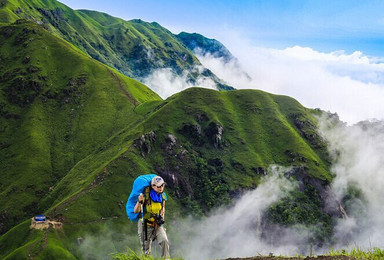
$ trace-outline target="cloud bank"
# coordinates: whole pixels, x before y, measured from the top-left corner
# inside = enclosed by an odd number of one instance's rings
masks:
[[[384,211],[384,206],[383,202],[384,194],[384,121],[367,121],[351,126],[340,125],[336,127],[329,127],[329,122],[323,119],[321,125],[320,130],[329,142],[329,149],[337,159],[336,163],[333,165],[332,170],[336,176],[332,184],[334,192],[338,197],[340,201],[344,201],[349,217],[345,219],[340,220],[336,228],[336,237],[340,247],[353,247],[357,246],[367,249],[374,247],[378,247],[383,248],[384,234],[384,219],[382,215]]]
[[[349,123],[354,123],[362,120],[375,118],[382,119],[384,114],[384,70],[384,66],[379,58],[368,57],[357,51],[351,54],[347,54],[342,51],[327,53],[322,53],[307,47],[296,46],[280,50],[276,49],[256,47],[238,40],[231,49],[238,61],[226,63],[221,59],[216,58],[212,55],[198,56],[202,64],[231,85],[238,89],[250,88],[263,90],[271,93],[291,96],[307,107],[316,108],[338,113],[341,119]],[[245,76],[247,73],[251,78]]]
[[[307,107],[318,108],[338,114],[342,120],[351,124],[368,119],[384,119],[384,63],[384,58],[376,57],[369,57],[358,51],[348,54],[343,51],[338,51],[327,53],[317,51],[308,47],[295,46],[284,49],[278,49],[258,47],[237,38],[230,42],[229,46],[231,51],[237,59],[226,61],[222,58],[217,58],[214,54],[208,53],[204,55],[197,51],[196,55],[203,65],[230,85],[238,89],[260,89],[271,93],[291,96]],[[188,77],[188,71],[181,75],[176,75],[169,67],[153,71],[148,77],[144,79],[143,83],[149,86],[164,99],[187,88],[197,86],[215,89],[215,83],[207,77],[199,77],[195,83],[191,83]],[[201,67],[193,70],[200,71]]]
[[[322,134],[328,141],[330,153],[337,159],[331,170],[336,176],[332,184],[332,189],[338,201],[342,202],[349,215],[345,218],[336,219],[333,236],[330,240],[330,247],[312,249],[310,239],[312,230],[310,226],[297,225],[290,228],[276,225],[276,230],[264,229],[262,220],[265,212],[271,205],[288,195],[290,191],[298,189],[298,182],[284,177],[284,173],[289,172],[290,168],[273,166],[257,189],[247,192],[229,208],[222,208],[213,212],[207,217],[201,220],[189,218],[171,223],[174,232],[178,234],[188,234],[185,238],[173,244],[172,248],[177,255],[182,255],[184,259],[223,259],[231,257],[248,257],[273,253],[274,255],[319,254],[327,253],[331,249],[339,250],[344,249],[350,250],[357,247],[364,250],[370,250],[374,247],[382,248],[384,239],[384,219],[382,215],[384,211],[384,205],[382,201],[384,193],[384,121],[367,121],[351,126],[340,124],[335,127],[330,125],[329,119],[321,118],[320,130]]]
[[[212,89],[216,89],[216,85],[213,80],[207,77],[201,76],[197,78],[195,83],[192,83],[188,76],[189,71],[184,71],[183,75],[178,75],[170,68],[162,68],[151,71],[153,72],[141,81],[148,86],[154,91],[161,97],[165,99],[174,94],[182,91],[188,88],[197,86]],[[201,66],[192,69],[196,71],[200,71],[203,69]]]
[[[263,228],[262,223],[263,212],[272,204],[284,197],[291,191],[297,188],[297,182],[290,180],[283,175],[291,169],[285,167],[277,166],[273,166],[269,169],[269,173],[264,179],[257,189],[247,192],[231,207],[227,208],[223,208],[211,213],[208,217],[201,220],[197,220],[190,218],[184,220],[179,220],[170,225],[174,228],[178,228],[172,232],[187,235],[179,242],[172,245],[173,250],[176,251],[176,255],[180,254],[185,259],[222,259],[230,257],[244,257],[255,256],[260,254],[267,255],[271,253],[275,254],[294,255],[302,250],[303,245],[308,248],[309,243],[306,241],[308,237],[307,230],[299,227],[290,229],[277,226],[275,232],[278,232],[279,241],[271,242],[262,237]]]

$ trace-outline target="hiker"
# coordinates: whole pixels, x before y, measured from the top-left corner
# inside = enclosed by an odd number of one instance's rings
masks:
[[[137,203],[134,208],[134,213],[142,213],[142,217],[138,223],[138,233],[143,250],[145,254],[151,254],[151,246],[153,241],[157,240],[161,248],[162,258],[170,258],[169,247],[169,243],[165,228],[163,227],[164,221],[165,206],[166,196],[164,192],[165,183],[162,177],[156,176],[152,179],[150,187],[146,188],[144,194],[139,194]]]

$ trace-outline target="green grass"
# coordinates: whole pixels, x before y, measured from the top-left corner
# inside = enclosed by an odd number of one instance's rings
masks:
[[[1,23],[12,23],[21,18],[39,22],[52,33],[66,40],[91,57],[105,64],[118,70],[125,75],[136,78],[140,78],[148,75],[152,69],[161,68],[171,68],[179,74],[186,70],[191,70],[189,75],[192,80],[197,76],[193,71],[196,66],[202,66],[197,58],[172,33],[157,23],[149,23],[139,20],[126,21],[103,13],[86,10],[73,10],[55,0],[40,1],[36,0],[8,0],[4,6],[0,5]],[[219,83],[219,80],[212,74],[211,79]],[[22,12],[15,13],[18,7]]]
[[[239,189],[248,189],[258,184],[260,177],[253,169],[266,168],[271,164],[306,166],[309,174],[315,178],[330,180],[328,166],[323,160],[323,151],[306,139],[293,123],[292,115],[299,115],[303,121],[314,121],[311,112],[292,99],[253,90],[222,92],[198,88],[192,88],[177,94],[164,101],[146,87],[94,61],[60,39],[47,33],[31,22],[7,27],[14,30],[12,36],[3,42],[1,55],[18,61],[6,68],[2,67],[2,73],[22,71],[32,63],[42,69],[31,79],[40,80],[39,75],[45,77],[43,92],[37,94],[33,101],[28,104],[19,104],[23,97],[11,102],[4,91],[13,78],[2,84],[4,109],[17,112],[20,117],[13,119],[1,118],[4,128],[0,138],[11,145],[1,151],[2,161],[5,171],[1,178],[2,191],[0,199],[2,211],[6,210],[13,220],[7,225],[12,226],[34,214],[44,212],[52,217],[64,216],[67,236],[58,236],[51,241],[60,241],[61,247],[76,255],[77,249],[70,246],[76,238],[110,225],[117,230],[122,227],[134,230],[134,224],[128,224],[124,208],[134,177],[155,171],[155,167],[175,172],[180,183],[170,189],[167,216],[171,219],[179,218],[182,213],[200,215],[208,212],[213,208],[230,202],[229,192]],[[144,157],[133,145],[140,136],[152,131],[156,134],[155,142],[151,144],[151,152]],[[212,124],[220,124],[224,129],[220,147],[216,149],[207,133]],[[12,46],[24,27],[36,32],[27,47]],[[169,132],[177,137],[178,142],[173,155],[165,153],[162,147]],[[200,125],[203,134],[197,138],[181,130],[187,125]],[[294,161],[286,154],[286,149],[300,155],[307,161]],[[81,82],[86,79],[84,84],[77,84],[73,91],[67,88],[74,79]],[[28,52],[30,63],[24,66],[22,61]],[[130,240],[129,246],[134,247],[137,241]],[[43,100],[48,95],[56,97]],[[17,73],[12,77],[25,76]],[[62,54],[66,57],[60,63]],[[185,151],[183,158],[178,155]],[[215,164],[218,159],[221,163]]]
[[[258,183],[260,176],[251,169],[265,166],[276,161],[284,165],[292,165],[284,152],[287,146],[294,150],[299,149],[301,154],[314,156],[321,161],[316,150],[299,135],[290,121],[285,119],[275,102],[275,96],[259,91],[244,91],[220,92],[198,88],[194,88],[175,95],[164,102],[162,107],[159,101],[152,101],[139,106],[137,110],[142,117],[140,121],[117,132],[100,144],[96,150],[90,149],[89,154],[79,161],[57,181],[52,191],[42,198],[39,204],[51,216],[61,215],[65,217],[67,238],[56,238],[63,242],[64,249],[77,237],[100,230],[110,222],[114,231],[129,226],[130,233],[135,233],[135,225],[128,223],[124,207],[134,178],[139,175],[153,172],[155,167],[166,167],[172,171],[177,170],[181,183],[168,191],[169,196],[167,215],[170,219],[179,218],[181,212],[198,215],[230,201],[228,192],[239,187],[248,188]],[[204,145],[200,146],[195,144],[193,138],[180,132],[184,124],[200,124],[204,132],[211,122],[218,122],[224,127],[223,146],[217,150],[212,143],[203,136]],[[182,160],[164,153],[161,147],[167,133],[173,133],[187,152]],[[142,134],[151,131],[156,132],[156,141],[152,145],[151,151],[144,159],[131,144]],[[308,164],[309,173],[318,178],[329,178],[323,172],[327,173],[327,169]],[[261,114],[249,115],[253,103],[262,109]],[[208,161],[219,157],[223,163],[223,167],[210,165]],[[298,105],[294,113],[299,111],[310,118],[310,112]],[[208,121],[196,122],[196,114],[205,114]],[[186,185],[191,185],[195,193],[191,193],[185,198]],[[277,129],[281,128],[279,135],[262,127]],[[129,244],[133,248],[137,242],[133,239]],[[89,129],[85,132],[91,134],[96,130]],[[273,149],[274,145],[281,145],[280,149]],[[110,220],[98,223],[101,218]],[[250,156],[258,157],[258,160],[252,160]],[[175,152],[182,152],[181,148],[177,148]],[[269,123],[268,127],[262,124]],[[18,198],[17,194],[13,197]]]
[[[125,253],[117,253],[112,255],[112,260],[158,260],[161,258],[153,258],[153,257],[149,255],[145,255],[141,254],[142,255],[136,254],[133,250],[129,250]],[[182,258],[171,258],[174,260],[182,260]]]
[[[61,39],[50,34],[33,23],[27,22],[0,28],[4,31],[11,32],[9,37],[3,36],[0,52],[0,56],[7,60],[9,65],[0,67],[0,75],[10,75],[1,81],[0,101],[1,115],[0,120],[1,124],[0,141],[7,144],[7,148],[0,150],[2,168],[4,172],[0,178],[1,195],[0,200],[0,211],[6,211],[11,216],[17,216],[15,222],[48,209],[45,205],[50,204],[56,199],[54,189],[62,178],[91,153],[100,150],[103,143],[124,128],[142,119],[142,117],[134,112],[135,106],[148,101],[161,100],[158,95],[145,86],[93,60]],[[89,168],[98,171],[92,175],[86,175],[85,179],[75,183],[77,187],[86,187],[104,167],[106,161]],[[29,92],[16,90],[14,82],[21,77],[25,83],[20,83],[20,88],[30,88]],[[27,73],[31,66],[39,68],[37,72]],[[35,90],[33,84],[39,84],[42,88]],[[25,57],[29,57],[29,62],[24,64]],[[7,119],[8,114],[15,116]],[[17,224],[11,220],[10,225]]]
[[[363,250],[357,247],[358,248],[354,248],[349,251],[343,250],[332,250],[326,255],[332,256],[336,256],[340,255],[353,257],[357,259],[366,260],[375,260],[384,259],[384,250],[381,249],[376,247],[372,248],[368,250]]]
[[[362,250],[358,248],[355,248],[350,251],[342,250],[332,250],[325,256],[345,256],[354,257],[355,259],[368,260],[378,260],[384,258],[384,251],[379,248],[373,248],[367,251]],[[125,253],[117,253],[112,255],[112,260],[158,260],[150,256],[144,255],[137,255],[133,250],[129,250]],[[283,256],[279,256],[273,256],[282,259],[289,259],[293,257]],[[295,258],[300,258],[305,259],[308,257],[304,256],[296,255]],[[176,259],[182,259],[181,257]]]

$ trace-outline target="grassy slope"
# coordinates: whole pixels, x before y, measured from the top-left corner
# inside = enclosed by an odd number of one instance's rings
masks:
[[[33,23],[23,23],[0,28],[0,57],[2,61],[0,67],[0,146],[1,166],[4,170],[0,178],[0,213],[8,228],[16,226],[0,238],[0,257],[19,259],[32,252],[34,256],[42,258],[54,254],[63,258],[84,257],[81,247],[76,245],[76,239],[90,234],[103,237],[105,230],[119,230],[108,239],[110,252],[136,246],[136,239],[125,239],[123,234],[134,233],[135,225],[127,222],[124,210],[124,205],[134,178],[139,175],[159,169],[169,177],[173,174],[180,182],[171,185],[168,218],[174,219],[187,210],[198,214],[230,200],[229,194],[241,188],[251,188],[258,184],[260,176],[254,169],[266,168],[271,164],[306,166],[310,175],[321,179],[330,180],[325,149],[321,142],[310,137],[314,132],[315,121],[310,111],[291,98],[273,95],[259,91],[246,90],[221,93],[216,91],[194,88],[175,95],[164,101],[146,87],[93,60],[70,44],[48,33]],[[28,230],[28,219],[34,214],[43,212],[64,222],[64,230],[42,232]],[[152,131],[156,133],[156,141],[150,144],[151,150],[144,158],[134,145],[139,136]],[[220,147],[215,148],[208,134],[212,124],[220,124],[225,129]],[[169,132],[177,137],[177,144],[171,155],[162,148]],[[107,15],[83,11],[88,16],[97,16],[100,23],[92,26],[107,26],[111,21]],[[193,136],[183,127],[199,125],[203,131],[200,137]],[[297,120],[305,123],[303,128],[298,128]],[[34,2],[46,5],[48,1]]]
[[[258,183],[260,176],[251,169],[265,167],[273,163],[285,165],[306,165],[312,175],[322,179],[330,179],[327,166],[322,157],[322,150],[313,148],[309,142],[302,138],[292,121],[292,115],[299,114],[307,120],[313,120],[310,110],[303,107],[293,99],[252,90],[221,92],[197,88],[193,88],[177,94],[163,102],[149,102],[135,108],[138,114],[145,117],[145,120],[133,127],[128,127],[117,133],[107,140],[96,150],[77,163],[65,177],[59,181],[52,192],[42,199],[42,203],[51,207],[46,213],[52,217],[60,217],[64,222],[64,230],[57,232],[49,242],[62,248],[63,254],[84,257],[80,247],[73,246],[75,239],[90,234],[97,237],[103,235],[103,230],[119,230],[111,239],[110,252],[124,250],[127,246],[135,248],[137,240],[126,240],[124,234],[130,232],[134,233],[135,225],[127,222],[124,210],[124,205],[134,178],[139,175],[153,171],[155,167],[166,168],[177,173],[180,179],[189,180],[197,192],[189,197],[194,203],[186,202],[187,197],[176,192],[184,188],[175,186],[170,191],[169,218],[177,218],[180,213],[180,206],[206,209],[217,205],[206,196],[204,187],[195,180],[196,165],[203,165],[198,169],[207,174],[210,166],[206,164],[209,159],[220,158],[224,166],[211,181],[215,187],[221,187],[221,190],[207,190],[214,196],[223,192],[233,191],[240,187],[250,187]],[[186,124],[201,124],[203,129],[207,127],[211,121],[224,126],[223,145],[217,150],[208,141],[200,146],[179,130]],[[166,154],[161,147],[168,133],[174,134],[178,139],[178,144],[187,149],[187,156],[182,159],[173,159],[181,157]],[[151,151],[144,159],[132,144],[140,135],[151,131],[156,132],[156,140],[152,145]],[[49,249],[48,245],[38,248],[39,243],[29,245],[32,234],[28,230],[29,236],[20,242],[17,250],[13,247],[5,251],[5,255],[26,252],[26,250],[36,250],[37,254]],[[290,157],[283,152],[289,149],[307,158],[307,162],[292,162]],[[25,230],[15,228],[1,238],[5,240],[19,232],[25,235]],[[208,120],[196,122],[196,114],[205,114]],[[45,233],[41,232],[38,241],[46,239]],[[314,165],[313,161],[320,162],[319,166]],[[204,194],[205,203],[199,194]],[[207,189],[213,188],[206,184]]]
[[[54,0],[3,0],[4,4],[0,5],[0,13],[3,14],[1,22],[6,23],[11,23],[21,18],[36,21],[56,35],[70,42],[93,58],[107,65],[115,68],[127,76],[138,78],[147,76],[153,68],[171,68],[177,73],[188,71],[191,81],[195,80],[199,73],[196,66],[202,66],[195,56],[168,30],[156,23],[149,23],[139,20],[125,21],[100,12],[81,10],[73,10]],[[218,83],[219,88],[229,87],[224,84],[210,71],[206,70],[205,74]]]
[[[184,123],[198,124],[195,118],[195,114],[205,113],[210,120],[218,123],[224,127],[226,138],[223,142],[228,144],[222,150],[212,150],[216,155],[227,160],[238,160],[245,166],[247,172],[254,166],[265,167],[273,163],[285,165],[293,165],[284,151],[292,150],[308,159],[306,163],[294,162],[294,165],[307,165],[313,176],[323,179],[330,179],[327,166],[323,162],[318,153],[306,140],[301,137],[299,132],[293,124],[292,115],[301,115],[308,120],[314,120],[310,111],[291,98],[280,96],[275,96],[261,91],[245,90],[221,93],[204,89],[188,89],[168,99],[166,105],[152,115],[145,123],[145,129],[158,131],[164,135],[167,131],[178,135],[176,130],[181,128]],[[194,147],[202,152],[213,152],[207,147]],[[315,166],[314,161],[320,162],[321,166]]]
[[[85,232],[91,232],[95,236],[101,236],[94,224],[81,225],[101,218],[105,219],[104,224],[98,224],[100,229],[104,225],[110,230],[119,230],[117,234],[135,233],[135,224],[127,223],[123,206],[118,203],[125,202],[134,178],[140,174],[152,172],[155,167],[166,168],[181,179],[181,184],[174,186],[170,189],[170,200],[168,204],[168,218],[178,219],[182,205],[182,213],[186,209],[193,214],[201,210],[205,211],[226,201],[217,198],[240,187],[248,188],[258,183],[260,176],[251,169],[259,167],[265,167],[272,163],[278,163],[284,165],[292,165],[290,159],[283,151],[288,148],[310,159],[307,163],[298,162],[293,164],[307,166],[311,175],[330,180],[327,167],[315,149],[299,136],[291,121],[287,119],[292,113],[299,113],[308,119],[312,118],[309,111],[292,99],[268,94],[260,91],[236,91],[223,93],[197,88],[187,90],[172,97],[165,101],[163,106],[148,114],[146,120],[135,129],[126,129],[111,139],[110,143],[114,143],[115,147],[131,147],[108,165],[102,173],[100,184],[81,194],[76,200],[64,203],[65,208],[59,205],[51,211],[54,215],[63,214],[69,224],[65,228],[66,234],[71,238],[83,236]],[[224,148],[216,149],[210,144],[199,146],[194,145],[192,140],[180,134],[179,130],[183,125],[196,122],[195,115],[205,113],[210,121],[219,122],[224,128]],[[137,132],[136,137],[141,133],[147,133],[151,131],[156,132],[156,140],[150,153],[144,158],[138,154],[138,150],[132,147],[133,132]],[[177,155],[166,155],[161,147],[168,133],[173,133],[178,139],[178,144],[186,149],[188,155],[182,159]],[[198,178],[206,178],[209,174],[207,160],[220,157],[225,167],[210,179],[206,179],[203,184],[196,180],[196,174],[203,173]],[[109,252],[124,250],[128,246],[134,249],[138,241],[132,240],[120,243],[117,237]],[[179,190],[186,189],[185,185],[195,187],[189,195],[178,195]],[[250,117],[250,110],[255,103],[263,111]],[[316,166],[310,160],[320,161],[320,166]],[[71,179],[81,173],[73,171]],[[285,111],[280,110],[280,105],[289,109]],[[269,131],[270,128],[282,130]],[[74,249],[75,255],[81,254]]]
[[[32,213],[43,211],[45,207],[41,199],[46,196],[69,171],[92,152],[98,150],[103,142],[122,129],[142,119],[134,110],[135,106],[150,100],[161,100],[158,96],[145,86],[93,60],[66,42],[50,34],[34,24],[30,22],[1,28],[1,42],[0,57],[5,61],[1,67],[0,118],[1,126],[0,139],[1,147],[0,151],[3,173],[0,178],[0,210],[11,226]],[[26,65],[24,60],[30,60]],[[56,199],[54,194],[50,199]]]

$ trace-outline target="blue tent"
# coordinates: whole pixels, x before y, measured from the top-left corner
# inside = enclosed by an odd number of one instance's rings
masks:
[[[46,221],[46,217],[43,215],[36,215],[34,218],[35,221],[37,222],[41,222]]]

